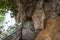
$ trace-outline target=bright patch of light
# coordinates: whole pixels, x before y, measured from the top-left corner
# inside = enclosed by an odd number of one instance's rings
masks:
[[[14,17],[11,17],[11,13],[12,13],[9,9],[7,13],[5,13],[5,18],[3,26],[4,26],[3,29],[3,30],[7,31],[5,30],[8,30],[9,26],[11,26],[15,25],[16,21],[15,21]]]
[[[13,12],[9,10],[5,9],[7,10],[1,9],[0,10],[6,11],[6,13],[2,16],[1,16],[3,19],[3,21],[1,21],[0,22],[2,22],[2,26],[0,23],[0,33],[1,31],[0,36],[1,38],[5,38],[7,37],[3,35],[5,35],[9,36],[10,35],[14,32],[15,32],[15,30],[18,24],[18,26],[20,26],[22,22],[18,23],[16,21],[14,17],[12,17],[13,15],[12,14]],[[0,17],[0,19],[1,19],[1,18]]]

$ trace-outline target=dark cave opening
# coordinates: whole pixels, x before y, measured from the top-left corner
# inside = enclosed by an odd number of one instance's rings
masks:
[[[30,17],[26,16],[26,20],[31,21],[32,21],[32,17]]]
[[[43,1],[49,3],[51,0],[45,0]]]
[[[56,14],[59,16],[60,16],[60,13]]]

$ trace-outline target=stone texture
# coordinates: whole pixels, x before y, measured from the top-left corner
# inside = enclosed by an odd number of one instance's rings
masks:
[[[22,39],[20,39],[20,35],[21,35],[20,33],[20,31],[17,32],[17,34],[15,35],[15,37],[12,38],[14,40],[19,40],[19,39],[22,40],[23,39],[23,40],[34,40],[35,39],[35,40],[60,40],[59,36],[60,37],[60,25],[59,24],[60,24],[60,16],[59,15],[60,14],[60,6],[59,5],[60,5],[60,0],[22,0],[22,3],[19,3],[19,1],[16,0],[18,6],[18,12],[16,17],[17,22],[23,21],[24,23],[22,23],[22,25],[21,25],[23,28],[22,28]],[[17,27],[17,29],[20,29],[20,26],[19,27]],[[36,34],[38,35],[36,36]],[[35,37],[37,38],[35,39]],[[32,29],[32,31],[31,30]],[[31,29],[30,29],[31,28]],[[38,33],[38,34],[37,33]],[[19,36],[18,36],[19,35]]]
[[[52,3],[51,5],[49,0],[49,3],[47,0],[44,5],[44,11],[46,15],[46,21],[45,26],[46,28],[38,34],[35,40],[60,40],[59,36],[60,38],[60,32],[56,30],[59,30],[60,28],[60,24],[59,26],[60,22],[59,19],[60,21],[60,16],[56,15],[58,14],[56,9],[52,8],[53,7]],[[53,0],[53,3],[58,3],[57,0],[55,1]],[[52,7],[51,8],[51,6],[52,6]],[[56,7],[56,6],[55,5],[55,7]],[[58,7],[58,6],[57,5],[57,7]]]

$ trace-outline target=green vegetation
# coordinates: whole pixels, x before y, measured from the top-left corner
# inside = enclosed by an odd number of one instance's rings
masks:
[[[0,17],[0,25],[1,27],[4,21],[4,18],[1,14]]]
[[[10,26],[8,30],[6,31],[9,33],[5,34],[7,33],[5,33],[1,30],[3,26],[4,20],[4,14],[6,13],[6,9],[9,10],[13,11],[13,16],[12,17],[16,16],[17,12],[18,12],[17,9],[18,5],[17,7],[15,0],[0,0],[0,34],[2,37],[3,38],[7,37],[8,35],[7,34],[11,34],[12,34],[16,27],[14,24],[14,26]]]
[[[6,9],[10,10],[14,12],[14,13],[12,14],[16,16],[17,10],[17,6],[15,2],[15,0],[0,0],[0,9]],[[0,13],[1,15],[1,11]]]

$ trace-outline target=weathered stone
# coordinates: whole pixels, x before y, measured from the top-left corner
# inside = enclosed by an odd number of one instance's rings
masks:
[[[35,34],[33,26],[31,22],[28,21],[24,23],[22,31],[22,39],[25,40],[34,40],[36,33]],[[30,29],[32,26],[32,30]]]
[[[60,19],[59,15],[58,17],[57,14],[54,9],[52,9],[50,4],[48,3],[46,3],[44,7],[44,11],[46,16],[46,23],[45,24],[46,28],[37,35],[36,40],[60,40],[59,36],[60,38],[60,32],[56,31],[60,29],[60,26],[59,28],[60,25],[59,26],[60,23],[59,19],[60,21],[59,17]]]
[[[36,39],[35,40],[60,40],[59,36],[60,37],[60,26],[59,25],[60,24],[60,17],[58,16],[60,14],[60,6],[59,5],[60,5],[60,0],[22,0],[22,2],[20,4],[18,0],[16,0],[18,6],[18,12],[16,17],[16,21],[19,22],[21,21],[24,22],[23,25],[21,25],[23,27],[22,30],[19,31],[16,33],[16,35],[14,35],[14,37],[12,38],[13,40],[19,40],[20,39],[20,36],[21,34],[20,34],[20,31],[22,31],[22,38],[23,40],[34,40],[35,37],[36,36]],[[37,34],[37,36],[36,36],[36,32],[38,32],[40,34]],[[20,29],[20,27],[17,27],[17,29]],[[30,29],[30,28],[32,28]],[[31,29],[33,29],[31,30]],[[40,30],[38,31],[38,30]],[[21,0],[20,0],[21,1]],[[41,29],[42,29],[42,30]],[[33,30],[33,31],[32,30]],[[41,30],[41,31],[40,31]],[[40,33],[39,32],[40,32]],[[19,36],[18,36],[19,35]]]

